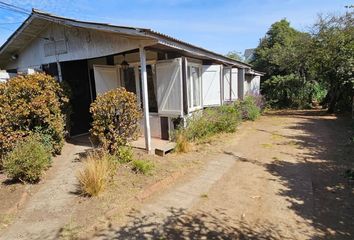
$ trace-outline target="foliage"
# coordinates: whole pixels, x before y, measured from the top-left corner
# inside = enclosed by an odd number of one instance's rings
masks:
[[[241,120],[240,114],[237,108],[232,105],[225,105],[213,108],[205,109],[200,115],[196,114],[187,119],[187,128],[179,131],[184,131],[184,137],[189,141],[193,141],[205,138],[217,133],[226,132],[235,132]]]
[[[246,96],[245,96],[244,100],[240,101],[238,101],[235,103],[236,107],[236,109],[240,109],[240,110],[242,114],[242,119],[254,121],[255,120],[259,117],[261,113],[261,109],[260,107],[256,105],[256,98],[250,95]]]
[[[104,148],[113,154],[118,151],[119,147],[126,145],[128,141],[137,137],[139,132],[139,121],[141,117],[141,112],[135,94],[127,91],[123,88],[117,88],[97,97],[97,99],[91,105],[90,111],[93,117],[92,128],[90,132],[94,140]]]
[[[138,173],[147,174],[153,170],[155,166],[154,165],[153,163],[145,160],[141,160],[137,159],[138,160],[133,160],[132,163],[133,167],[133,171],[137,172]]]
[[[47,148],[40,142],[36,136],[29,136],[24,140],[17,143],[13,150],[6,155],[3,162],[5,173],[11,178],[25,182],[33,183],[38,181],[41,177],[44,170],[48,168],[51,160],[51,155]]]
[[[88,155],[84,164],[84,168],[78,172],[77,177],[79,184],[79,190],[81,194],[88,196],[97,196],[105,190],[109,183],[115,171],[116,166],[112,160],[112,156],[108,153],[104,152],[95,152]]]
[[[62,89],[55,79],[45,74],[35,74],[15,77],[4,83],[0,83],[0,157],[13,149],[17,142],[21,139],[40,129],[41,132],[48,136],[47,140],[51,142],[54,153],[60,153],[63,144],[64,138],[65,117],[62,112],[68,103],[68,99],[65,95]]]
[[[313,57],[312,62],[314,69],[320,80],[328,89],[328,93],[323,103],[327,106],[330,112],[350,110],[352,98],[354,90],[353,86],[354,78],[354,12],[348,13],[341,16],[328,16],[326,17],[320,16],[317,22],[314,26],[313,33],[313,42],[312,47],[313,51],[312,55]]]
[[[116,152],[115,151],[115,156],[117,160],[121,163],[128,163],[132,161],[133,159],[133,152],[131,147],[129,146],[120,146]]]
[[[255,52],[255,59],[253,63],[256,69],[266,72],[265,81],[262,85],[262,93],[266,95],[267,99],[273,107],[292,107],[301,108],[310,106],[313,101],[320,101],[330,112],[339,111],[345,111],[350,109],[353,94],[354,68],[354,20],[353,16],[354,12],[348,12],[341,16],[335,16],[331,15],[326,17],[320,16],[310,32],[300,32],[291,27],[289,22],[284,19],[273,24],[272,25],[266,35],[261,41]]]
[[[226,56],[227,57],[238,61],[242,61],[243,60],[242,58],[237,51],[231,51],[227,53]]]
[[[308,108],[313,101],[320,102],[322,101],[326,93],[326,91],[319,83],[315,82],[306,81],[303,79],[301,79],[298,75],[292,74],[282,76],[280,75],[273,76],[269,79],[264,82],[263,87],[264,91],[267,93],[266,97],[267,101],[271,106],[276,108],[279,107],[304,108]]]

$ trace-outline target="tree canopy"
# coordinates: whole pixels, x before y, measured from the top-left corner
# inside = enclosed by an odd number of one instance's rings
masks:
[[[266,73],[265,80],[262,85],[262,89],[269,102],[275,106],[280,107],[304,107],[309,105],[314,101],[321,101],[331,112],[336,111],[342,111],[350,108],[353,94],[354,46],[354,29],[353,12],[348,12],[341,16],[320,16],[309,32],[302,32],[294,29],[286,19],[273,23],[255,51],[255,58],[252,63],[257,69]],[[291,83],[292,88],[291,91],[285,91],[287,84],[284,83]]]

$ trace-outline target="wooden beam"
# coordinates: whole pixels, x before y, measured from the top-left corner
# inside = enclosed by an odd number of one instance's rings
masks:
[[[140,46],[139,49],[140,57],[142,88],[142,93],[144,120],[144,129],[145,145],[146,149],[150,154],[151,150],[151,135],[150,128],[149,113],[148,92],[147,78],[146,63],[146,53],[144,47]]]

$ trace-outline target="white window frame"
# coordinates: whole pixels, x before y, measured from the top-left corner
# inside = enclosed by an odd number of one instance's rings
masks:
[[[197,63],[191,62],[187,62],[187,59],[186,61],[186,74],[187,86],[187,90],[188,108],[188,112],[191,112],[202,109],[203,107],[203,100],[202,81],[202,65]],[[188,69],[194,67],[198,69],[199,91],[199,99],[200,105],[196,106],[194,106],[194,88],[192,79],[192,75],[187,74],[191,71],[188,71]],[[188,98],[190,92],[191,93],[190,96],[192,97]]]

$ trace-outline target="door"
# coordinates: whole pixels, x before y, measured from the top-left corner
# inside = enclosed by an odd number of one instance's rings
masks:
[[[71,96],[70,101],[72,109],[72,113],[70,116],[70,120],[71,124],[70,129],[70,135],[72,136],[88,132],[92,120],[89,112],[89,108],[91,103],[91,97],[90,90],[91,88],[89,80],[87,60],[80,60],[78,61],[61,62],[61,66],[63,81],[67,82],[70,87],[71,92]]]
[[[157,95],[157,99],[158,111],[159,115],[166,116],[179,116],[183,115],[183,99],[182,76],[182,59],[180,58],[170,60],[158,61],[156,65],[156,75]]]
[[[119,74],[119,70],[116,66],[104,65],[94,65],[94,74],[96,90],[97,95],[100,95],[110,90],[117,88],[121,85],[120,83]]]
[[[221,66],[219,65],[204,65],[203,68],[202,79],[203,85],[202,83],[203,91],[203,106],[213,106],[220,105],[221,103],[221,80],[220,82],[221,74]]]

